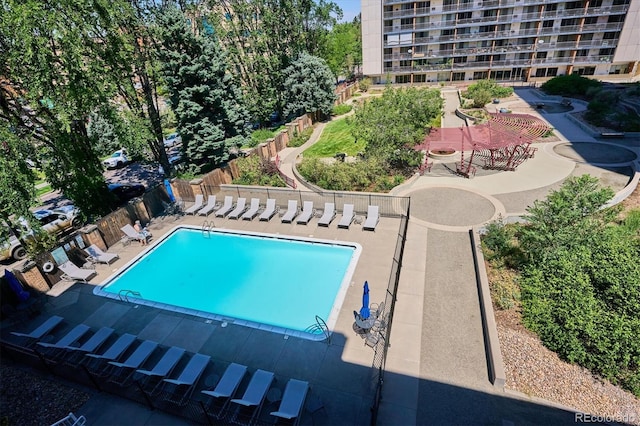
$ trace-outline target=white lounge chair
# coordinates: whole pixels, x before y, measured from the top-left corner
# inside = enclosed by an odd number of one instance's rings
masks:
[[[201,209],[196,213],[199,215],[206,216],[214,210],[216,206],[216,195],[209,195],[208,198],[207,204]]]
[[[60,351],[64,351],[64,348],[72,345],[89,331],[90,327],[84,324],[79,324],[72,329],[55,343],[39,342],[37,343],[36,350],[41,356],[50,361],[57,359]]]
[[[242,416],[241,421],[242,424],[252,424],[259,412],[263,404],[267,393],[274,379],[274,373],[258,369],[253,375],[241,399],[232,399],[231,402],[239,406],[232,420],[232,421],[236,420],[239,415]],[[246,413],[239,413],[243,407],[249,412]]]
[[[257,215],[260,208],[260,200],[257,198],[252,198],[251,201],[249,209],[240,217],[244,220],[251,220]]]
[[[220,401],[217,408],[217,413],[214,414],[218,419],[223,416],[227,407],[238,388],[247,371],[247,366],[234,363],[231,363],[226,369],[224,373],[213,390],[202,390],[201,393],[212,397],[216,401]]]
[[[363,225],[363,230],[368,230],[375,231],[376,226],[379,221],[379,208],[380,207],[376,206],[368,205],[367,217]]]
[[[246,205],[246,198],[238,198],[235,208],[229,213],[227,217],[230,219],[235,219],[237,220],[247,208]]]
[[[140,368],[140,367],[156,349],[159,343],[145,339],[124,362],[109,361],[106,367],[100,375],[104,377],[107,376],[109,381],[120,385],[125,385],[136,369]]]
[[[136,336],[126,333],[118,338],[103,354],[86,353],[84,359],[79,363],[86,365],[89,371],[95,371],[97,367],[108,361],[115,361],[127,350],[136,339]]]
[[[149,382],[154,381],[156,385],[162,382],[158,379],[163,379],[170,374],[173,369],[177,364],[185,352],[185,349],[173,346],[166,351],[162,357],[151,370],[140,369],[136,370],[136,373],[144,377],[138,382],[144,385],[143,387],[148,385]]]
[[[302,211],[298,217],[296,221],[299,224],[303,224],[307,225],[314,213],[313,202],[311,201],[306,201],[303,203],[303,207]]]
[[[82,416],[77,416],[71,411],[68,415],[52,424],[50,426],[83,426],[86,424],[86,420],[85,416],[81,415]]]
[[[146,234],[138,232],[134,229],[132,225],[128,224],[120,228],[125,233],[125,237],[126,242],[137,241],[143,243],[144,240],[145,244],[151,236],[151,234]]]
[[[260,214],[259,219],[261,221],[268,221],[277,213],[278,209],[278,208],[275,203],[277,201],[274,199],[267,199],[266,206],[265,210]]]
[[[233,206],[233,197],[231,196],[225,196],[224,202],[221,208],[215,211],[214,215],[217,217],[224,217],[232,210]]]
[[[355,217],[354,210],[354,205],[352,204],[345,204],[343,208],[343,212],[342,217],[339,223],[338,224],[338,228],[343,228],[348,229]]]
[[[95,351],[113,334],[114,330],[108,327],[102,327],[96,332],[89,339],[80,346],[66,346],[60,357],[63,358],[66,365],[75,366],[77,362],[82,360],[84,355]]]
[[[333,203],[326,202],[325,205],[323,214],[319,220],[318,223],[319,226],[324,226],[328,227],[332,220],[335,218],[336,214],[335,208],[335,204]]]
[[[79,281],[86,282],[97,275],[96,271],[91,269],[80,268],[71,262],[68,261],[58,266],[63,273],[61,279],[68,281]]]
[[[34,330],[29,333],[11,332],[11,334],[16,336],[21,337],[32,340],[38,340],[42,338],[54,329],[58,325],[63,321],[63,318],[59,316],[52,316]]]
[[[304,405],[309,388],[309,383],[305,381],[301,381],[296,379],[290,379],[287,384],[278,410],[270,413],[273,416],[280,418],[289,420],[294,419],[293,425],[298,425],[300,421],[300,414]]]
[[[185,214],[190,214],[194,215],[202,208],[204,200],[204,196],[201,194],[196,194],[195,200],[194,204],[187,209],[185,210]]]
[[[192,356],[189,362],[184,368],[177,379],[164,379],[162,389],[164,389],[169,384],[174,385],[174,390],[168,394],[165,392],[160,392],[165,395],[164,400],[171,402],[178,405],[183,405],[191,395],[198,380],[209,363],[210,359],[210,356],[197,353]]]
[[[297,215],[298,214],[298,210],[297,201],[295,200],[289,200],[288,202],[288,206],[287,210],[281,220],[282,223],[292,223],[294,219]]]
[[[119,255],[105,252],[103,251],[97,246],[94,244],[85,248],[85,250],[89,256],[88,260],[94,263],[99,263],[110,264],[118,259],[119,259]]]

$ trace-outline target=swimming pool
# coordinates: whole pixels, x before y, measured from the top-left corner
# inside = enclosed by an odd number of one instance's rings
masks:
[[[331,331],[334,326],[361,251],[361,246],[356,243],[217,229],[205,232],[195,227],[179,226],[139,255],[94,290],[95,294],[116,299],[127,293],[129,301],[204,317],[306,338],[321,339],[322,335],[308,333],[304,330],[314,324],[316,315],[324,319]],[[135,298],[131,292],[140,293]]]

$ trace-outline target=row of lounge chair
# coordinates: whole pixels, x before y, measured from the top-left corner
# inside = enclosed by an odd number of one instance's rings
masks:
[[[280,211],[275,199],[268,199],[264,208],[260,207],[260,199],[252,198],[248,206],[246,198],[240,197],[234,205],[233,196],[226,196],[222,205],[216,204],[216,195],[209,195],[207,205],[203,206],[204,196],[198,193],[194,204],[184,211],[188,214],[208,216],[212,211],[215,217],[225,217],[231,219],[253,220],[257,215],[261,221],[268,221]],[[315,209],[312,201],[304,201],[302,210],[298,209],[298,200],[289,200],[286,211],[282,212],[281,223],[289,223],[308,224],[315,215],[319,217],[318,226],[329,226],[337,214],[334,203],[326,202],[323,211],[319,212]],[[379,210],[378,206],[369,205],[366,218],[362,229],[374,231],[379,221]],[[356,218],[353,204],[345,204],[341,218],[338,224],[339,228],[349,228]]]
[[[187,362],[182,361],[186,353],[185,349],[174,346],[167,348],[151,368],[144,368],[148,361],[161,345],[151,340],[139,341],[133,334],[122,334],[103,351],[98,352],[114,334],[114,330],[103,326],[86,339],[92,329],[84,324],[77,325],[54,343],[44,341],[50,333],[64,322],[61,316],[53,316],[29,333],[12,332],[12,334],[25,340],[24,348],[31,348],[48,365],[62,364],[83,369],[92,377],[121,386],[128,386],[134,384],[150,397],[180,406],[185,405],[191,397],[202,375],[211,364],[210,356],[198,353],[192,354]],[[205,412],[226,423],[251,424],[258,419],[268,393],[275,379],[275,373],[259,369],[253,373],[241,396],[239,391],[248,371],[248,366],[230,363],[213,388],[201,390],[201,394],[207,399]],[[308,382],[290,379],[287,383],[277,410],[269,413],[276,419],[285,419],[298,425],[310,386]],[[178,365],[184,365],[177,375],[172,374]]]

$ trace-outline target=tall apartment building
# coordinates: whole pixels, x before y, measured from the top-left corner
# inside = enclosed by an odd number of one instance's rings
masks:
[[[632,78],[640,75],[640,0],[591,0],[569,1],[537,0],[362,0],[363,72],[377,82],[411,83],[464,81],[490,78],[501,81],[527,81],[550,78],[557,75],[577,73],[582,75],[607,76],[614,78]]]

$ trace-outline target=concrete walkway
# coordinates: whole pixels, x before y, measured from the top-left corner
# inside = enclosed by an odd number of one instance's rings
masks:
[[[527,161],[514,172],[501,172],[471,179],[429,176],[415,177],[392,191],[395,195],[411,196],[411,215],[388,358],[379,422],[386,425],[407,424],[568,424],[574,422],[573,410],[547,401],[527,397],[492,385],[489,376],[475,271],[468,232],[473,225],[481,225],[500,216],[519,215],[537,199],[542,199],[571,175],[587,172],[596,175],[606,173],[619,191],[631,178],[623,172],[617,173],[586,164],[578,164],[570,155],[558,154],[573,142],[596,142],[586,132],[560,114],[539,114],[528,105],[537,99],[531,90],[523,90],[506,105],[515,111],[540,116],[553,126],[560,141],[540,146],[535,158]],[[458,127],[464,124],[453,112],[458,105],[457,92],[444,89],[445,113],[442,126]],[[620,161],[628,166],[633,157],[627,150],[614,158],[603,162],[612,164]],[[595,156],[607,158],[607,150],[597,144]]]

